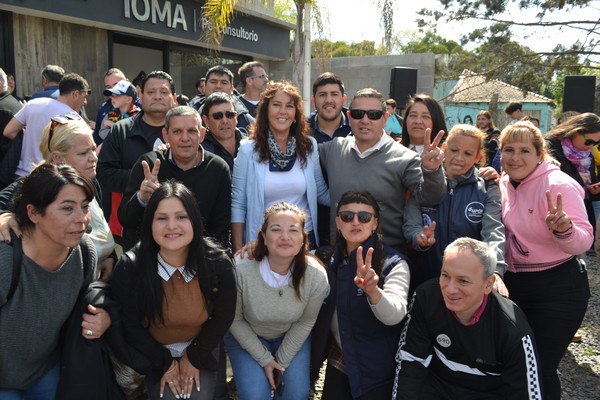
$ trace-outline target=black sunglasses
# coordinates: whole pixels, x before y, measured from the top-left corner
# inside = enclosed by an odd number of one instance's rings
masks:
[[[374,215],[375,214],[365,211],[356,212],[350,211],[341,211],[337,213],[342,222],[349,223],[353,221],[356,214],[358,217],[358,221],[361,223],[366,223],[370,222]]]
[[[66,124],[70,121],[77,120],[82,120],[82,117],[78,114],[74,112],[69,112],[69,113],[57,115],[52,117],[51,120],[48,138],[48,150],[51,151],[50,145],[52,137],[54,133],[54,130],[57,125],[62,125]]]
[[[232,111],[225,111],[225,113],[218,111],[220,112],[215,112],[211,114],[213,119],[217,120],[221,120],[223,117],[224,116],[228,119],[232,119],[236,116],[236,112]]]
[[[599,143],[600,145],[600,140],[596,141],[589,139],[585,133],[580,133],[580,134],[584,139],[584,145],[587,146],[597,146]]]
[[[370,110],[350,109],[350,114],[351,118],[359,120],[363,118],[365,114],[366,114],[369,120],[380,120],[384,113],[382,110],[378,110],[374,109]]]

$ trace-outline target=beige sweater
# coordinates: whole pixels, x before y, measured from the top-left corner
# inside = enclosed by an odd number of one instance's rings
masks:
[[[267,365],[274,357],[262,344],[258,337],[273,339],[285,336],[275,356],[277,362],[285,368],[289,365],[296,354],[309,336],[329,287],[325,270],[314,258],[308,257],[308,264],[301,290],[301,302],[296,298],[295,291],[291,285],[278,289],[268,286],[264,281],[260,273],[259,263],[255,260],[241,259],[237,256],[236,261],[237,288],[238,292],[235,318],[230,330],[234,337],[247,352],[262,366]]]

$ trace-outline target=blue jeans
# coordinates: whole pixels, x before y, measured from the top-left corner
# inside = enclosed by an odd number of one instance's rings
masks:
[[[59,380],[60,370],[60,364],[58,363],[40,378],[26,389],[22,390],[0,390],[0,400],[54,400],[55,398]]]
[[[263,369],[249,353],[241,347],[232,334],[228,332],[224,338],[232,366],[237,389],[238,400],[260,400],[271,399],[271,388]],[[309,375],[310,353],[310,337],[305,342],[295,356],[289,366],[285,369],[284,376],[285,387],[282,396],[275,394],[275,400],[306,400],[309,395],[310,380]],[[283,340],[283,337],[271,340],[259,337],[260,341],[272,354],[276,353]]]

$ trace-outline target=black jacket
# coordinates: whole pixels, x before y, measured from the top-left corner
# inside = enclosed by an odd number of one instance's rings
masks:
[[[159,138],[162,142],[162,137],[151,135],[143,130],[142,123],[143,111],[133,117],[125,119],[117,122],[113,127],[110,133],[104,141],[99,156],[97,171],[97,178],[104,192],[111,192],[124,193],[131,169],[141,155],[153,150],[154,142]]]
[[[576,166],[567,159],[562,148],[561,140],[557,138],[547,138],[546,141],[550,155],[560,163],[560,169],[578,182],[583,188],[585,192],[584,203],[590,224],[596,229],[596,221],[592,201],[600,200],[600,196],[591,194],[581,178]],[[600,178],[596,175],[595,162],[592,154],[590,154],[591,162],[590,173],[591,183],[597,183]]]
[[[103,308],[111,315],[111,319],[117,319],[116,303],[108,297],[108,284],[98,281],[90,284],[85,292],[80,295],[71,315],[63,327],[61,349],[61,363],[60,379],[56,396],[58,400],[84,399],[93,400],[125,400],[125,396],[116,381],[105,338],[109,334],[110,328],[101,339],[88,340],[81,336],[81,326],[82,314],[87,312],[87,305],[91,304],[96,307]]]
[[[10,147],[12,142],[13,141],[3,136],[3,132],[5,127],[18,111],[22,108],[22,104],[17,101],[9,92],[0,93],[0,160],[2,160]]]
[[[211,353],[219,344],[233,321],[235,313],[237,296],[236,281],[233,266],[233,261],[225,253],[211,250],[207,252],[207,265],[209,269],[208,277],[199,277],[199,281],[208,280],[210,289],[204,294],[209,317],[203,326],[201,331],[187,348],[186,353],[192,365],[201,370],[217,370],[217,361]],[[120,322],[123,330],[126,343],[136,351],[132,354],[142,354],[147,361],[146,365],[132,365],[126,360],[121,360],[137,371],[149,377],[152,382],[158,382],[170,366],[173,360],[169,350],[164,347],[153,338],[143,324],[142,317],[136,303],[135,292],[136,282],[140,273],[138,245],[122,256],[115,268],[111,277],[112,293],[113,297],[121,307]]]
[[[225,247],[228,247],[231,216],[231,177],[229,169],[225,161],[221,158],[209,152],[204,152],[204,161],[198,166],[184,171],[169,160],[170,150],[162,152],[156,151],[147,153],[142,156],[132,169],[118,212],[119,221],[124,228],[122,245],[127,252],[139,239],[139,234],[145,209],[138,200],[137,195],[141,184],[144,179],[142,160],[146,161],[151,171],[157,160],[161,162],[158,178],[159,182],[173,179],[182,183],[191,190],[198,202],[204,224],[205,235],[213,237]]]

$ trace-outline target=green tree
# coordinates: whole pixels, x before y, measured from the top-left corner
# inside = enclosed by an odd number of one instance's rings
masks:
[[[227,27],[230,23],[238,0],[206,0],[203,8],[204,16],[213,28],[207,34],[205,38],[208,42],[213,44],[217,47],[220,45],[223,35]],[[294,36],[294,43],[292,56],[293,68],[292,81],[299,86],[300,82],[300,70],[299,66],[303,64],[305,55],[304,42],[305,35],[309,33],[304,31],[304,14],[307,4],[313,6],[317,5],[317,0],[293,0],[296,13],[296,33]],[[396,4],[396,0],[377,0],[377,8],[381,16],[381,24],[384,29],[383,43],[388,53],[392,47],[393,27],[393,15]],[[247,0],[247,2],[261,3],[267,5],[269,0]],[[320,14],[316,12],[317,25],[319,25],[320,19]]]
[[[442,24],[459,21],[465,21],[465,27],[468,21],[485,21],[486,27],[466,31],[462,38],[462,44],[477,42],[481,43],[488,42],[492,43],[497,39],[511,39],[511,27],[538,28],[557,28],[580,31],[584,34],[584,38],[570,46],[559,46],[548,52],[525,52],[524,57],[524,63],[529,64],[539,55],[538,62],[547,67],[548,61],[552,63],[554,68],[571,67],[574,55],[584,65],[594,63],[600,54],[596,49],[600,39],[600,32],[597,28],[600,20],[600,9],[593,7],[594,0],[438,0],[441,6],[434,9],[423,9],[418,13],[423,17],[418,20],[419,27],[435,28],[438,24]],[[579,9],[585,9],[586,18],[577,19],[568,17],[562,20],[555,20],[550,17],[553,12],[562,11],[564,15],[573,15],[568,12]],[[531,15],[527,11],[536,10],[537,14],[531,21],[507,16],[510,9],[514,15],[515,10],[523,11],[520,15]]]
[[[339,41],[333,42],[327,39],[317,39],[312,41],[312,49],[311,58],[327,58],[353,56],[369,56],[378,54],[378,49],[376,46],[374,41],[364,41],[357,43],[350,43],[343,41]]]

